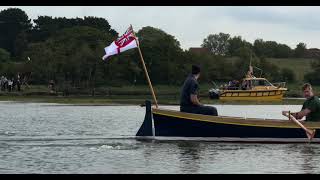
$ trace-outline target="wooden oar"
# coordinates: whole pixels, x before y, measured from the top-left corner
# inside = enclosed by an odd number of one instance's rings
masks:
[[[298,125],[303,129],[304,129],[306,133],[309,140],[312,140],[315,134],[316,130],[310,130],[308,129],[301,123],[292,115],[291,114],[289,110],[287,118],[288,116],[289,120],[291,120]]]

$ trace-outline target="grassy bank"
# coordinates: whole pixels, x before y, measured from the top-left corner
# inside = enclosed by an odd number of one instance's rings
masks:
[[[126,98],[122,96],[116,96],[111,98],[109,97],[63,97],[41,96],[0,96],[0,101],[13,101],[17,102],[40,103],[53,103],[66,104],[89,105],[143,105],[146,99],[152,100],[152,97],[141,96],[133,98]],[[303,100],[297,99],[284,99],[283,101],[267,102],[269,101],[263,102],[264,101],[259,102],[247,101],[228,101],[212,100],[208,98],[201,98],[201,102],[205,104],[209,104],[236,105],[285,105],[294,104],[301,105],[303,102]],[[157,97],[158,103],[160,105],[179,105],[179,100],[166,97]]]
[[[134,86],[112,87],[104,87],[96,88],[94,97],[90,90],[80,90],[72,93],[68,96],[63,96],[62,92],[58,92],[57,94],[49,94],[47,86],[30,86],[30,88],[23,88],[23,91],[19,92],[0,92],[0,101],[10,101],[33,102],[64,103],[62,104],[89,104],[93,105],[120,104],[133,104],[138,105],[143,104],[146,99],[152,99],[149,87],[146,84],[141,86]],[[166,86],[162,85],[160,86],[154,86],[154,88],[159,104],[175,105],[179,104],[180,92],[180,86]],[[304,101],[298,100],[284,100],[281,102],[225,102],[209,99],[208,94],[208,90],[214,86],[210,84],[200,84],[200,98],[202,103],[209,104],[300,104]],[[296,84],[288,84],[289,91],[287,92],[285,97],[302,97],[300,88],[301,84],[294,83]],[[314,86],[316,92],[320,87]]]
[[[304,82],[304,76],[307,72],[308,73],[312,72],[312,62],[316,61],[314,60],[316,59],[306,58],[267,58],[267,62],[268,61],[276,65],[280,68],[286,68],[290,69],[295,73],[297,82]]]

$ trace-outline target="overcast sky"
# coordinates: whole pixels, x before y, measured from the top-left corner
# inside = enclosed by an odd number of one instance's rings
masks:
[[[230,34],[232,36],[242,36],[242,38],[252,43],[255,39],[260,38],[266,41],[269,40],[289,45],[291,48],[295,48],[298,43],[302,42],[307,44],[307,48],[320,48],[320,7],[304,6],[257,6],[180,6],[85,6],[17,6],[17,8],[24,10],[31,19],[35,19],[39,16],[45,15],[56,17],[65,17],[69,18],[89,16],[103,17],[108,20],[112,28],[120,34],[124,33],[127,27],[131,24],[136,32],[143,27],[148,26],[159,28],[172,35],[179,41],[183,49],[187,49],[191,47],[199,47],[205,38],[210,34],[215,34],[221,32]],[[0,10],[10,8],[7,6],[0,6]]]

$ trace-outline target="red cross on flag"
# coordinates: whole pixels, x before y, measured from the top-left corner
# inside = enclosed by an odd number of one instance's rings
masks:
[[[109,46],[104,48],[104,49],[106,53],[102,58],[104,60],[106,60],[109,56],[113,55],[118,54],[127,50],[134,48],[136,48],[138,43],[136,38],[134,35],[133,30],[131,25],[124,34],[116,40],[112,42]]]

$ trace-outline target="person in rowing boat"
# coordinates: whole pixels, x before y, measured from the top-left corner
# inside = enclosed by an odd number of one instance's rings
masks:
[[[320,102],[318,97],[314,95],[313,90],[311,84],[307,83],[305,84],[304,84],[302,88],[303,94],[306,99],[306,100],[303,105],[302,110],[299,112],[291,113],[295,118],[301,120],[305,115],[306,117],[306,121],[320,121]],[[288,113],[288,111],[283,111],[282,114],[284,115]]]
[[[302,125],[299,121],[303,121],[302,119],[305,115],[306,117],[306,121],[320,121],[320,102],[318,97],[314,95],[313,90],[311,84],[307,83],[305,84],[304,84],[302,88],[303,94],[306,99],[300,112],[290,113],[290,111],[282,111],[282,115],[289,117],[289,119],[296,123],[300,126],[306,131],[307,135],[310,140],[314,137],[316,131],[308,129]]]
[[[197,81],[200,76],[200,67],[196,65],[192,65],[192,72],[187,78],[184,83],[181,91],[180,106],[180,110],[181,112],[185,112],[197,114],[212,115],[216,116],[218,115],[217,110],[215,107],[207,106],[202,105],[199,100],[198,97],[199,85]]]

